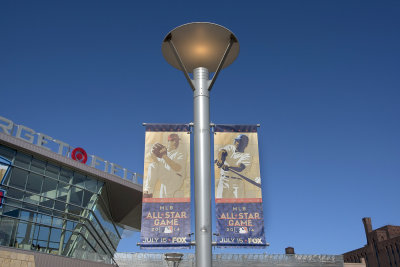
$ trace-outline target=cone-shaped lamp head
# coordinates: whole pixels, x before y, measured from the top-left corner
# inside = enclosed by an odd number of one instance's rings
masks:
[[[235,60],[239,53],[239,44],[236,38],[232,32],[224,27],[216,24],[205,22],[196,22],[182,25],[174,29],[169,33],[167,35],[162,44],[162,52],[164,57],[168,63],[177,69],[182,70],[178,61],[171,47],[168,42],[168,39],[171,39],[180,57],[188,72],[192,73],[194,68],[202,67],[207,68],[210,72],[214,72],[217,68],[232,37],[234,42],[228,55],[222,67],[223,68],[227,67]]]

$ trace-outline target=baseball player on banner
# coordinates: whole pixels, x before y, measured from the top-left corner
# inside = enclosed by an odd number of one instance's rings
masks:
[[[224,247],[263,247],[266,245],[264,232],[264,226],[260,168],[258,148],[258,142],[257,125],[224,125],[216,124],[214,128],[215,198],[215,211],[217,236],[216,240],[217,246]]]
[[[143,191],[144,197],[169,198],[176,198],[183,197],[183,192],[181,188],[183,184],[185,176],[185,168],[186,158],[182,152],[178,150],[180,142],[179,134],[173,133],[168,135],[168,137],[166,146],[160,143],[155,143],[151,149],[147,156],[150,158],[150,163],[147,168],[147,174],[144,180],[144,184]],[[159,181],[159,190],[155,192],[156,185]]]
[[[216,199],[232,199],[255,198],[261,198],[261,182],[259,170],[258,145],[256,133],[220,132],[216,132],[214,137],[215,173],[216,180],[215,195]]]
[[[140,244],[141,248],[186,248],[190,247],[191,239],[189,235],[191,233],[190,200],[190,132],[189,124],[146,124],[145,151],[143,189],[142,222],[141,227],[141,240]]]
[[[243,176],[248,174],[249,167],[251,163],[251,157],[249,153],[245,153],[244,151],[248,144],[249,138],[245,134],[240,134],[234,139],[234,143],[229,145],[225,146],[219,150],[218,156],[215,162],[218,168],[220,168],[220,178],[217,186],[216,197],[219,198],[245,198],[244,185],[244,180],[236,174],[239,173]]]

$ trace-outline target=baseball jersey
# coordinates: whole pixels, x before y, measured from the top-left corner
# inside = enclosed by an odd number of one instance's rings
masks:
[[[228,166],[240,166],[240,164],[244,164],[246,168],[240,172],[239,173],[245,176],[246,176],[247,173],[249,169],[248,167],[250,166],[251,162],[251,157],[249,153],[242,152],[238,152],[236,151],[236,147],[233,145],[228,145],[224,147],[221,149],[227,150],[228,154],[225,160],[224,164]],[[220,175],[235,176],[235,174],[228,170],[228,171],[221,169],[220,173],[222,174]]]
[[[144,185],[144,191],[148,191],[149,193],[153,193],[154,187],[158,180],[160,183],[160,198],[171,198],[176,197],[175,192],[179,190],[182,185],[185,173],[185,160],[184,154],[175,149],[171,151],[167,151],[167,156],[173,161],[180,165],[181,169],[178,171],[174,171],[167,163],[163,158],[157,158],[157,161],[150,164],[149,165],[147,174],[147,178]]]

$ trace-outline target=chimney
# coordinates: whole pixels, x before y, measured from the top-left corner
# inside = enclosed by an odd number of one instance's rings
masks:
[[[293,247],[289,247],[285,248],[285,254],[290,255],[294,255],[295,254],[294,249]]]
[[[370,234],[372,231],[372,227],[371,218],[369,217],[365,217],[363,218],[362,219],[364,225],[365,231],[367,242],[367,244],[370,244],[369,232]]]
[[[364,226],[366,234],[372,232],[372,227],[371,218],[369,217],[366,217],[362,218],[362,219]]]

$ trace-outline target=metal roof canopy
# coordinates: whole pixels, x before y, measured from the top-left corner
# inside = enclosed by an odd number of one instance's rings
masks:
[[[201,67],[207,68],[211,72],[216,72],[220,62],[219,59],[223,58],[228,45],[233,41],[230,51],[225,60],[221,68],[225,68],[231,64],[237,57],[239,53],[239,43],[236,37],[231,31],[224,27],[213,23],[205,22],[194,22],[179,26],[167,34],[162,45],[162,53],[166,61],[175,68],[192,73],[194,68]],[[169,44],[169,42],[173,42],[181,60],[184,64],[183,69],[176,56],[174,50]]]
[[[104,182],[108,192],[108,198],[110,211],[114,221],[124,227],[133,230],[139,230],[141,226],[142,187],[139,185],[123,179],[117,176],[107,173],[58,154],[14,137],[0,132],[0,144],[8,146],[14,149],[22,151],[39,158],[45,160],[55,163],[85,174],[89,175],[94,178]]]

